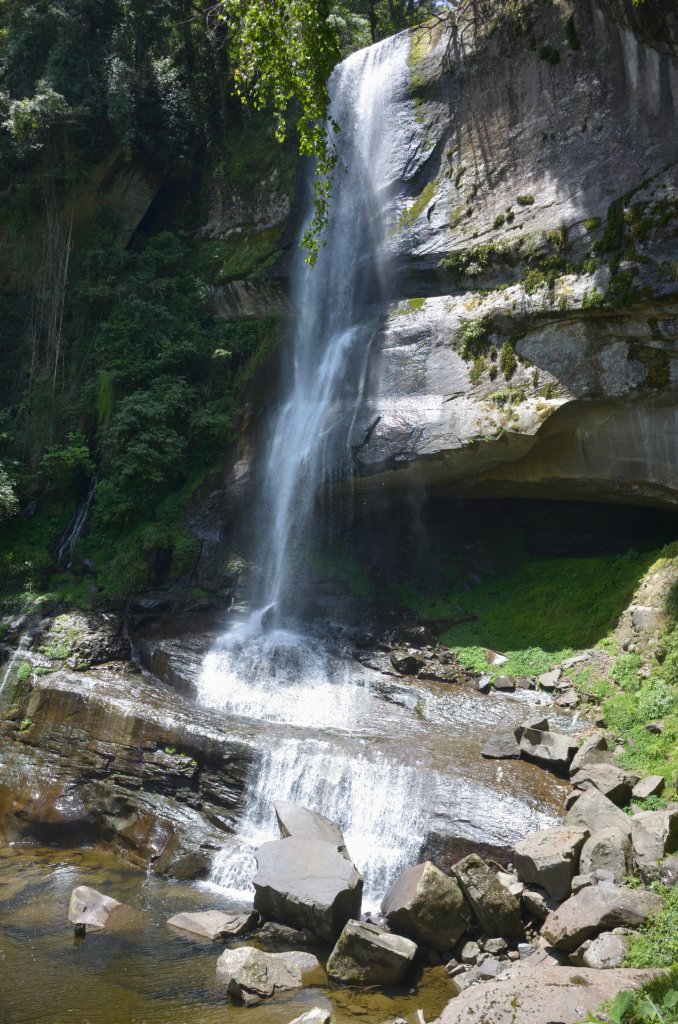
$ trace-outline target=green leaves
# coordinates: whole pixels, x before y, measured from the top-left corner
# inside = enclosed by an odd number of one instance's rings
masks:
[[[316,158],[317,175],[314,190],[314,216],[302,243],[308,248],[308,262],[315,263],[327,214],[329,191],[329,174],[336,161],[331,136],[338,126],[331,124],[328,133],[325,124],[329,104],[328,79],[341,54],[328,0],[270,0],[265,4],[244,0],[222,0],[219,16],[227,30],[234,67],[235,90],[245,104],[249,102],[257,109],[272,107],[276,122],[275,136],[279,142],[284,142],[288,129],[288,111],[291,105],[297,113],[296,125],[300,155]]]

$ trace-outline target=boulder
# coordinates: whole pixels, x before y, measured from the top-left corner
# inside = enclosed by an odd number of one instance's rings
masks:
[[[607,763],[612,763],[612,756],[608,749],[607,741],[604,735],[597,734],[584,741],[577,751],[570,766],[571,776],[583,768],[588,767],[594,764]]]
[[[585,827],[592,833],[605,828],[615,828],[624,834],[631,836],[631,819],[598,790],[594,788],[584,792],[568,810],[565,817],[565,824]]]
[[[573,688],[568,688],[555,701],[556,705],[561,708],[570,709],[577,707],[581,701],[578,694]]]
[[[479,964],[479,968],[480,977],[484,980],[495,978],[505,967],[501,962],[491,957]]]
[[[565,826],[558,826],[529,835],[515,845],[514,852],[514,863],[519,876],[525,882],[535,884],[545,889],[549,896],[560,902],[570,895],[572,878],[578,873],[579,854],[589,833],[585,828]]]
[[[570,957],[573,964],[598,970],[617,968],[621,966],[628,949],[629,942],[628,935],[619,932],[606,932],[602,933],[592,940],[586,940]]]
[[[655,977],[655,972],[629,969],[606,971],[560,966],[532,969],[524,967],[506,973],[496,980],[472,987],[450,1001],[435,1024],[566,1024],[577,1024],[598,1009],[603,1002],[611,1000],[621,991],[640,987]]]
[[[663,776],[655,775],[651,775],[639,780],[633,788],[632,794],[632,798],[636,800],[644,800],[652,796],[660,796],[665,787],[665,780]]]
[[[537,678],[537,682],[539,687],[547,691],[551,691],[554,690],[561,676],[561,671],[559,667],[548,672],[540,674]]]
[[[317,938],[311,931],[295,929],[269,920],[257,933],[256,940],[262,944],[274,949],[295,949],[306,948],[317,944]]]
[[[263,844],[256,854],[258,869],[253,880],[255,891],[254,908],[269,917],[297,929],[308,928],[325,941],[333,944],[349,918],[360,918],[363,880],[356,867],[334,846],[326,842],[301,836],[292,836],[284,839]]]
[[[535,716],[522,722],[513,728],[513,733],[516,740],[519,743],[525,731],[531,729],[542,731],[549,731],[549,722],[547,718]]]
[[[638,776],[625,771],[613,764],[598,763],[583,767],[570,776],[572,784],[578,789],[585,790],[595,788],[604,795],[617,806],[624,806],[629,803],[634,787],[638,781]]]
[[[83,885],[75,888],[71,895],[68,914],[68,919],[77,929],[82,930],[86,929],[91,931],[102,930],[106,927],[112,914],[116,909],[125,906],[120,902],[105,895],[93,888]]]
[[[657,913],[661,906],[661,899],[653,893],[642,890],[632,890],[621,887],[599,887],[583,889],[567,900],[545,920],[541,934],[556,948],[571,952],[581,945],[586,939],[620,926],[636,927],[646,922],[649,917]]]
[[[469,940],[463,946],[460,952],[460,956],[462,963],[468,965],[476,963],[481,952],[479,944],[475,941]]]
[[[577,751],[577,743],[572,737],[548,731],[535,729],[526,729],[520,740],[520,747],[522,756],[558,774],[566,774],[570,763]]]
[[[337,847],[346,858],[350,859],[342,832],[338,825],[319,813],[287,801],[274,801],[274,808],[279,828],[281,838],[300,836],[326,842]]]
[[[465,932],[472,917],[472,912],[456,880],[446,875],[428,861],[408,869],[397,878],[387,893],[381,905],[381,911],[393,931],[430,946],[437,951],[450,950]]]
[[[657,875],[659,870],[657,863],[659,859],[678,850],[678,810],[664,810],[641,812],[631,818],[633,850],[637,866],[643,875]]]
[[[668,857],[662,862],[661,869],[660,880],[662,884],[670,887],[678,884],[678,857]]]
[[[250,913],[230,914],[215,910],[192,913],[186,912],[175,915],[167,921],[168,925],[176,928],[208,939],[215,940],[228,935],[233,936],[238,936],[252,930],[258,921],[258,913]]]
[[[506,953],[508,950],[508,944],[503,938],[498,937],[486,940],[483,945],[483,951],[493,956],[497,956]]]
[[[329,1010],[319,1007],[314,1007],[301,1016],[294,1019],[290,1024],[334,1024],[334,1018]]]
[[[523,676],[515,677],[516,688],[521,689],[530,690],[535,688],[535,682],[532,678]]]
[[[453,871],[465,896],[485,934],[489,937],[502,937],[511,942],[517,941],[523,934],[519,903],[515,897],[500,883],[493,872],[477,854],[471,854],[454,865]]]
[[[593,874],[599,871],[610,872],[612,878],[618,882],[632,871],[633,863],[633,857],[630,837],[615,827],[609,827],[596,830],[586,841],[581,852],[579,870],[582,875]]]
[[[393,651],[390,656],[390,660],[393,667],[399,674],[406,675],[416,675],[426,664],[423,658],[410,652],[404,651]]]
[[[218,977],[227,983],[229,994],[238,1002],[246,1006],[253,1005],[281,991],[289,991],[302,987],[307,977],[309,981],[320,979],[321,967],[315,956],[307,952],[267,953],[249,946],[225,950],[218,959],[216,968]]]
[[[388,932],[371,924],[350,920],[344,928],[327,962],[327,972],[331,978],[348,984],[364,986],[397,984],[403,978],[410,966],[417,951],[417,945],[407,938]]]
[[[481,754],[484,758],[493,759],[516,759],[520,758],[521,753],[519,744],[515,737],[513,729],[507,728],[501,728],[493,731],[489,738],[481,750]]]
[[[505,675],[501,675],[494,678],[493,683],[493,689],[502,692],[513,692],[516,688],[516,684],[513,677]]]
[[[522,897],[524,905],[527,911],[539,920],[544,920],[552,910],[556,909],[558,905],[558,901],[552,899],[541,887],[535,886],[525,886]]]

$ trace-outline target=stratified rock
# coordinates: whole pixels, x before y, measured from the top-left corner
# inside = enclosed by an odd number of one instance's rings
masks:
[[[570,772],[571,776],[580,770],[594,764],[607,763],[612,763],[612,756],[608,749],[607,739],[603,734],[592,736],[583,743],[578,749],[570,765]]]
[[[655,972],[627,969],[600,971],[571,967],[552,967],[531,969],[524,967],[509,972],[498,979],[471,988],[452,1000],[444,1010],[436,1024],[562,1024],[577,1024],[599,1008],[602,1003],[615,997],[619,991],[637,988],[655,977]]]
[[[634,787],[632,793],[633,800],[644,800],[652,796],[660,796],[665,787],[665,780],[663,776],[655,775],[650,775],[638,781]]]
[[[105,895],[95,889],[88,886],[78,886],[72,892],[69,906],[68,919],[74,926],[83,927],[90,931],[103,930],[107,925],[112,914],[116,909],[125,906],[120,902]]]
[[[629,803],[633,789],[638,780],[638,776],[624,770],[613,764],[598,763],[589,765],[570,775],[572,783],[577,789],[585,789],[595,788],[604,795],[617,806],[624,806]]]
[[[319,840],[293,836],[277,841],[269,842],[260,847],[256,854],[258,869],[253,881],[255,892],[254,907],[268,917],[295,928],[309,928],[327,942],[334,942],[348,920],[360,916],[363,880],[356,867],[341,854],[337,847]]]
[[[456,880],[446,875],[428,861],[408,869],[398,877],[387,893],[381,905],[381,911],[392,930],[426,944],[439,951],[451,949],[465,932],[472,917],[472,912]]]
[[[520,758],[520,746],[515,737],[513,729],[508,728],[501,728],[496,730],[492,733],[482,749],[481,754],[484,758],[493,759],[516,759]]]
[[[568,770],[570,763],[577,751],[577,743],[572,737],[548,731],[533,729],[526,729],[520,740],[520,747],[522,756],[537,763],[558,774],[565,774]]]
[[[345,843],[343,833],[338,825],[319,813],[287,801],[274,801],[274,807],[281,837],[305,837],[326,842],[338,848],[346,857],[350,859]]]
[[[463,892],[485,934],[491,937],[502,937],[513,943],[523,936],[523,931],[518,900],[497,880],[493,872],[477,854],[471,854],[454,865],[453,870]]]
[[[221,938],[227,935],[238,936],[252,930],[257,922],[259,916],[255,913],[230,914],[215,910],[194,913],[190,912],[179,913],[168,919],[167,924],[181,930],[213,940]]]
[[[565,824],[585,827],[592,833],[605,828],[615,828],[629,836],[631,832],[631,819],[595,788],[584,792],[569,809],[565,817]]]
[[[678,810],[665,809],[638,813],[631,818],[633,851],[637,865],[641,872],[649,877],[660,872],[656,862],[664,856],[678,851]]]
[[[622,887],[597,887],[584,889],[566,901],[545,920],[541,934],[556,948],[572,952],[588,938],[620,926],[636,927],[646,922],[649,917],[657,913],[661,906],[661,899],[653,893],[642,890],[632,890]]]
[[[227,983],[229,994],[238,1002],[246,1006],[253,1005],[277,992],[294,990],[303,986],[305,976],[320,972],[320,965],[316,957],[309,953],[301,952],[277,953],[265,953],[253,947],[246,946],[235,949],[226,949],[218,959],[216,968],[218,976]]]
[[[618,882],[632,871],[633,859],[630,837],[614,826],[597,830],[586,841],[581,851],[579,871],[583,875],[592,874],[598,871],[610,872],[613,879]]]
[[[577,874],[580,852],[588,835],[588,829],[576,827],[559,826],[531,834],[517,844],[514,849],[514,862],[520,878],[525,882],[532,883],[545,889],[553,899],[561,901],[570,895],[572,878]]]
[[[627,935],[613,932],[605,932],[591,940],[586,940],[570,957],[572,963],[598,970],[607,970],[617,968],[621,966],[628,950],[629,940]]]
[[[364,986],[397,984],[404,977],[417,951],[417,945],[408,939],[385,931],[374,925],[351,920],[345,926],[328,960],[327,971],[330,977],[348,984]]]

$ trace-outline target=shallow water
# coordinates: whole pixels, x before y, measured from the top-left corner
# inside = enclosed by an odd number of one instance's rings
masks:
[[[415,978],[416,993],[409,988],[377,993],[364,993],[323,985],[276,997],[246,1010],[230,1003],[223,983],[217,980],[215,965],[224,945],[194,938],[166,926],[166,919],[182,910],[228,909],[230,901],[196,884],[180,883],[143,874],[98,850],[0,849],[0,1024],[142,1024],[285,1024],[315,1005],[331,1007],[338,1024],[360,1021],[375,1024],[400,1016],[414,1024],[417,1007],[423,1007],[427,1021],[435,1018],[453,994],[443,968],[428,969]],[[71,890],[78,884],[92,885],[143,913],[141,923],[115,934],[91,933],[83,940],[75,939],[67,918]]]

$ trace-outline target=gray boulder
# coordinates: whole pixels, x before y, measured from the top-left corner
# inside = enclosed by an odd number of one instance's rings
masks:
[[[621,966],[628,950],[629,940],[628,935],[619,932],[603,932],[592,940],[587,940],[576,950],[570,956],[570,960],[574,964],[599,970],[603,969],[607,970],[617,968]]]
[[[530,730],[549,731],[550,728],[548,719],[540,716],[535,717],[525,720],[513,728],[514,737],[518,743],[526,730]]]
[[[651,775],[639,780],[634,787],[632,793],[633,799],[640,800],[644,800],[652,796],[660,796],[665,787],[665,780],[663,776],[655,775]]]
[[[537,678],[537,682],[540,687],[545,690],[550,691],[554,690],[562,674],[559,667],[548,672],[540,674]]]
[[[631,836],[631,819],[598,790],[594,788],[582,793],[566,812],[565,823],[569,825],[586,827],[592,834],[604,828],[615,828],[624,834]]]
[[[566,901],[545,920],[541,934],[556,948],[571,952],[578,948],[586,939],[620,926],[636,927],[646,922],[649,917],[657,913],[661,906],[661,899],[653,893],[642,890],[630,890],[623,887],[595,887],[582,890]]]
[[[484,758],[491,759],[519,759],[521,754],[520,747],[512,728],[501,728],[493,731],[489,738],[481,750],[481,754]]]
[[[392,930],[428,945],[437,951],[450,950],[465,932],[472,917],[472,912],[456,880],[446,875],[428,861],[408,869],[398,877],[387,893],[381,905],[381,911]]]
[[[253,947],[245,946],[235,949],[226,949],[218,959],[216,968],[218,977],[227,983],[229,993],[235,1001],[247,1006],[253,1005],[279,992],[289,991],[302,987],[305,982],[320,980],[321,970],[319,962],[312,954],[303,952],[265,953]]]
[[[615,827],[608,827],[596,830],[586,841],[581,851],[579,871],[582,875],[593,874],[600,871],[610,872],[612,878],[618,882],[632,871],[633,865],[633,855],[630,837]]]
[[[180,913],[170,918],[167,923],[173,927],[214,941],[227,935],[238,936],[252,930],[258,921],[258,914],[252,913],[230,914],[215,910],[192,913]]]
[[[94,931],[103,930],[110,922],[111,916],[116,909],[124,907],[122,903],[88,886],[78,886],[72,892],[69,905],[68,919],[76,928]]]
[[[403,978],[410,966],[417,951],[417,945],[409,939],[383,930],[374,925],[351,920],[345,926],[327,962],[327,972],[330,977],[348,984],[364,986],[397,984]]]
[[[309,930],[299,930],[269,920],[257,933],[256,938],[258,942],[272,949],[303,949],[317,944],[317,937]]]
[[[287,801],[274,801],[274,807],[281,838],[294,837],[303,837],[323,841],[337,847],[346,858],[350,859],[342,832],[338,825],[319,813]]]
[[[255,889],[254,908],[268,917],[298,929],[308,928],[325,941],[333,943],[350,917],[359,918],[362,898],[363,879],[356,867],[334,846],[326,842],[301,836],[293,836],[264,844],[256,853],[258,869],[253,880]]]
[[[613,764],[598,763],[590,765],[580,769],[570,776],[575,788],[584,790],[595,788],[604,795],[617,806],[623,806],[629,803],[633,789],[638,781],[638,776],[625,771]]]
[[[465,896],[485,934],[489,937],[502,937],[513,943],[522,937],[523,933],[519,902],[501,883],[492,871],[477,854],[471,854],[454,865],[453,871]]]
[[[504,675],[501,675],[494,678],[493,683],[493,689],[502,692],[513,692],[516,688],[516,684],[513,677]]]
[[[570,774],[574,774],[583,768],[588,767],[594,764],[607,763],[612,763],[612,755],[608,750],[608,745],[605,736],[601,734],[597,734],[584,741],[577,751],[570,766]]]
[[[554,899],[561,901],[570,895],[572,878],[578,873],[579,854],[589,833],[587,828],[567,826],[559,826],[531,834],[515,845],[514,852],[514,861],[517,872],[522,881],[540,886]]]
[[[520,740],[520,747],[522,756],[558,774],[563,774],[567,773],[570,763],[577,751],[577,743],[572,737],[544,730],[526,729]]]
[[[631,818],[633,850],[637,866],[644,876],[653,877],[659,873],[658,860],[678,850],[678,810],[665,809],[657,811],[640,812]]]
[[[525,907],[529,913],[540,920],[544,920],[550,912],[557,908],[558,902],[550,897],[547,892],[540,887],[536,886],[525,886],[522,897]]]

